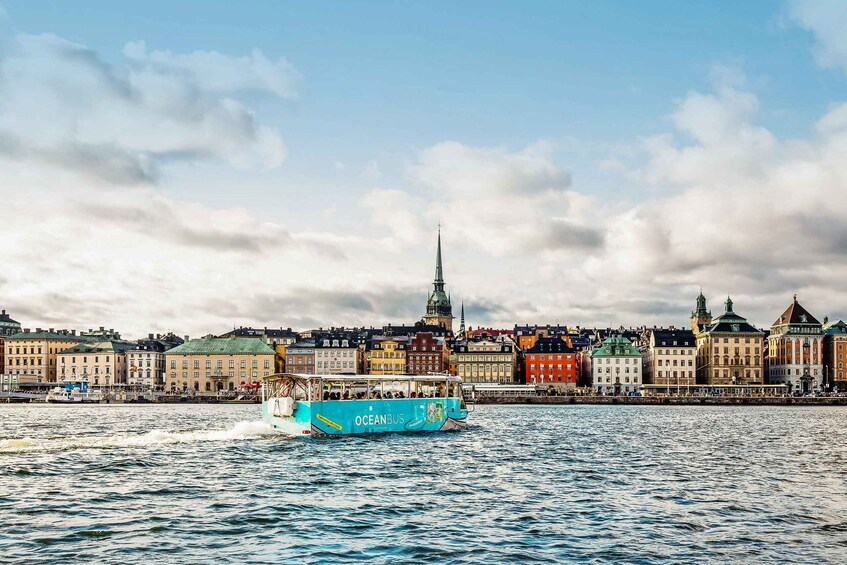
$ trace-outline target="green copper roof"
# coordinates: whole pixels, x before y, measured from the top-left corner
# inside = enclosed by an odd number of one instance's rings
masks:
[[[111,340],[99,341],[78,344],[62,351],[61,353],[121,353],[133,348],[135,344],[128,342]]]
[[[847,333],[847,323],[841,320],[835,320],[829,321],[823,326],[823,333],[827,335],[834,335],[843,334]]]
[[[20,332],[7,337],[6,340],[36,340],[38,339],[47,340],[68,341],[83,342],[89,339],[78,335],[62,334],[54,332],[44,331],[40,332]]]
[[[216,338],[213,337],[209,338],[203,338],[193,339],[166,352],[168,355],[231,354],[274,354],[274,350],[269,347],[263,340],[254,338],[242,338],[236,337]]]
[[[592,357],[615,356],[641,356],[641,352],[626,338],[621,336],[612,336],[605,339],[600,347],[593,350]]]

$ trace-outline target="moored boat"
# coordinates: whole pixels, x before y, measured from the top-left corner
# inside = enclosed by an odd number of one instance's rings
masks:
[[[451,375],[426,375],[422,376],[402,375],[328,375],[276,374],[264,378],[262,385],[262,412],[264,421],[278,431],[292,435],[338,435],[417,431],[447,431],[464,429],[467,424],[467,410],[461,389],[461,378]]]
[[[63,382],[63,386],[57,386],[48,392],[46,398],[46,402],[51,403],[98,403],[102,401],[103,397],[100,391],[90,391],[87,379],[83,377],[80,379],[68,379]]]

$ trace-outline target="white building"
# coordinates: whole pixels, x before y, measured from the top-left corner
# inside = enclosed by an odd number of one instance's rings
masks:
[[[629,340],[621,336],[612,336],[604,340],[601,346],[592,351],[592,384],[595,391],[600,394],[628,394],[639,390],[642,384],[642,354]]]
[[[821,323],[799,304],[795,295],[792,303],[787,309],[773,324],[768,338],[769,358],[769,384],[786,384],[792,392],[808,393],[820,389],[823,381],[823,336]]]
[[[172,334],[158,335],[149,334],[147,339],[138,340],[133,348],[127,350],[127,384],[132,388],[144,390],[162,390],[164,386],[166,373],[165,352],[174,347],[183,343],[182,339]]]
[[[315,369],[317,374],[363,374],[363,350],[348,334],[325,334],[318,336],[315,340]]]

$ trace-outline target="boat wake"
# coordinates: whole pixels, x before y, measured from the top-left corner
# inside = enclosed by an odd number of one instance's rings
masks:
[[[274,434],[272,427],[260,421],[241,421],[229,429],[215,430],[171,431],[155,429],[145,434],[123,435],[32,438],[28,437],[0,439],[0,454],[63,451],[75,449],[105,449],[140,448],[166,444],[177,444],[199,442],[230,441],[254,439],[267,435]]]

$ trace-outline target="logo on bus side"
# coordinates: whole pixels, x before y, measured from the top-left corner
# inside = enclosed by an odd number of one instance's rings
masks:
[[[354,421],[357,426],[367,425],[371,426],[376,425],[405,424],[405,416],[402,414],[368,414],[366,415],[357,415]]]

